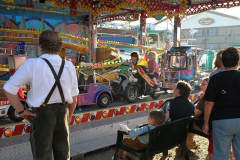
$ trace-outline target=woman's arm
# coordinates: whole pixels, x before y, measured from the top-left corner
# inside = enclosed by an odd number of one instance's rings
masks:
[[[195,117],[199,117],[203,112],[196,108],[195,109]]]

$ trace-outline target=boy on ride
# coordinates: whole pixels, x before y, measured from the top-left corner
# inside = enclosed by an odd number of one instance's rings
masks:
[[[149,141],[149,135],[147,134],[140,136],[138,136],[149,131],[162,124],[164,124],[163,123],[165,119],[165,113],[162,111],[164,110],[152,110],[154,111],[150,111],[148,117],[148,124],[146,125],[144,125],[134,129],[130,129],[125,125],[120,124],[120,128],[124,131],[130,136],[128,137],[123,138],[123,145],[127,146],[136,150],[143,150],[147,148],[147,145]],[[124,153],[124,151],[119,149],[118,158],[123,159],[121,158],[126,158],[127,154],[127,152]]]
[[[156,62],[156,53],[151,51],[148,56],[148,69],[145,71],[149,72],[149,77],[152,78],[153,82],[154,80],[155,85],[154,89],[157,89],[158,88],[158,84],[156,78],[160,76],[159,66]]]
[[[139,54],[135,51],[131,53],[131,61],[128,65],[131,67],[136,65],[140,62],[139,58]]]

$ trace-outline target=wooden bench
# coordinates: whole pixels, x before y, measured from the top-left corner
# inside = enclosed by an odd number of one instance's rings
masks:
[[[114,157],[114,160],[117,160],[117,157],[119,149],[121,149],[137,157],[141,160],[147,160],[149,155],[154,155],[162,152],[166,155],[167,151],[181,144],[182,148],[182,154],[186,160],[189,160],[188,151],[187,147],[186,146],[186,139],[188,130],[187,128],[192,119],[191,117],[182,119],[162,125],[146,133],[145,133],[141,135],[148,134],[149,134],[149,141],[148,146],[146,150],[138,151],[140,150],[135,150],[126,146],[125,147],[122,143],[123,137],[127,133],[119,130],[118,131],[116,149]]]

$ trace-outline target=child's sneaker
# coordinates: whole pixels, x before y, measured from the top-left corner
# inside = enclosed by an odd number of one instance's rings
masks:
[[[153,87],[153,91],[156,91],[157,90],[159,86],[157,85],[156,85]]]
[[[155,84],[154,89],[158,89],[158,87],[160,86],[156,85]]]
[[[128,156],[127,155],[126,160],[134,160]]]

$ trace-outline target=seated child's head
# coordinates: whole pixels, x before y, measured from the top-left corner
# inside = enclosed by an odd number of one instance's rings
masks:
[[[134,51],[134,52],[131,53],[131,59],[132,61],[136,61],[140,58],[139,57],[138,53]]]
[[[192,90],[191,85],[190,87],[189,83],[185,82],[178,82],[176,88],[174,88],[173,92],[173,96],[176,97],[181,96],[185,98],[188,98],[189,97]]]
[[[156,60],[156,53],[152,51],[150,53],[149,51],[148,59],[151,60]]]
[[[149,112],[148,120],[148,124],[155,126],[157,126],[163,124],[163,123],[165,120],[165,114],[163,110],[154,110]]]

